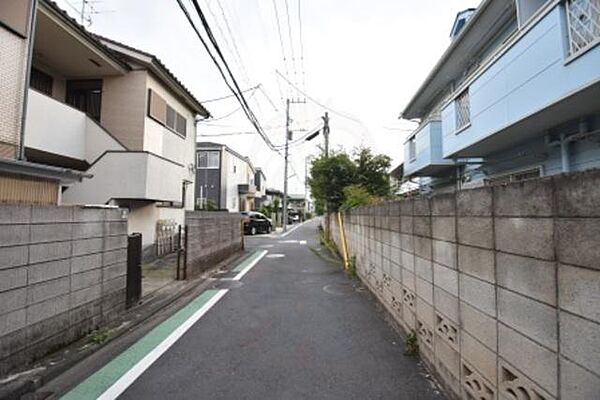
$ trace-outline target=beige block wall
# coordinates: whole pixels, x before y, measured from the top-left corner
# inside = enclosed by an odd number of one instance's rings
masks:
[[[20,141],[21,118],[22,113],[25,79],[25,75],[27,52],[27,40],[20,37],[0,26],[0,94],[0,144],[2,144],[2,156],[5,157],[15,158]]]
[[[438,376],[452,398],[493,400],[515,398],[512,393],[539,400],[596,398],[600,392],[600,272],[597,253],[600,243],[600,171],[591,171],[499,187],[479,189],[354,209],[345,214],[344,230],[348,238],[350,255],[356,256],[358,275],[406,332],[415,332],[420,348],[420,356]],[[340,230],[336,218],[332,217],[332,237],[341,249]]]
[[[118,139],[130,150],[144,150],[144,117],[146,113],[146,81],[147,71],[134,71],[122,76],[104,78],[103,83],[101,118],[101,124]]]

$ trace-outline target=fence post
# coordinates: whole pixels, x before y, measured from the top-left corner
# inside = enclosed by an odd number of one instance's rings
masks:
[[[134,233],[128,236],[127,261],[126,293],[126,307],[129,308],[140,300],[142,289],[141,253],[142,253],[142,233]]]

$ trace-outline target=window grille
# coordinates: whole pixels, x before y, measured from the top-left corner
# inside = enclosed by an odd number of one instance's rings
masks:
[[[216,151],[198,151],[198,158],[197,162],[198,164],[198,168],[203,169],[218,169],[220,166],[220,152]]]
[[[456,130],[460,130],[470,124],[470,105],[469,90],[467,89],[458,96],[455,101],[456,117]]]
[[[524,181],[541,177],[541,167],[536,167],[534,168],[528,169],[502,175],[493,176],[484,180],[486,186],[494,186],[508,184],[513,182],[517,182]]]
[[[567,0],[567,15],[570,49],[571,55],[574,55],[600,42],[600,0]]]

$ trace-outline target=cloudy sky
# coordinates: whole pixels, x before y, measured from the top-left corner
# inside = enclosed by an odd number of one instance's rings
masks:
[[[278,70],[313,99],[331,109],[331,147],[350,151],[359,146],[368,146],[392,157],[394,166],[402,162],[402,142],[414,124],[396,119],[449,43],[449,32],[457,11],[478,6],[478,0],[198,0],[242,89],[250,88],[260,84],[262,89],[245,93],[253,110],[275,145],[284,143],[285,101],[286,97],[305,98],[275,74]],[[201,101],[231,95],[175,0],[89,0],[95,12],[85,14],[92,20],[89,30],[157,55]],[[235,100],[229,99],[205,103],[215,120],[199,124],[198,140],[225,143],[237,151],[250,157],[255,165],[263,167],[267,175],[268,186],[283,189],[283,158],[267,148],[257,134],[241,134],[252,130]],[[290,193],[304,193],[305,158],[320,151],[317,146],[323,142],[320,137],[312,141],[295,144],[291,149]],[[301,138],[309,130],[318,126],[325,109],[307,98],[305,104],[293,105],[291,115],[295,139]],[[82,0],[58,0],[58,4],[75,17]],[[182,1],[193,12],[190,0]]]

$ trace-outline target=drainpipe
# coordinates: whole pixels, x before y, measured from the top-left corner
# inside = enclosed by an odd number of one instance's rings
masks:
[[[27,62],[26,66],[25,77],[24,93],[21,120],[20,139],[18,159],[21,160],[25,160],[25,132],[28,101],[28,92],[30,84],[32,61],[35,38],[38,0],[32,0],[31,5],[31,10],[28,33],[29,33],[28,42]]]

